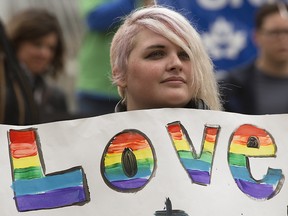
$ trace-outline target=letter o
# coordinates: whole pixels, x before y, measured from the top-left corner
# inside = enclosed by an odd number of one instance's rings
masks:
[[[101,161],[101,174],[105,182],[108,186],[114,190],[121,192],[135,192],[141,190],[149,182],[155,171],[156,165],[156,157],[154,148],[146,135],[139,131],[134,129],[126,130],[119,133],[112,138],[107,145],[103,153]]]

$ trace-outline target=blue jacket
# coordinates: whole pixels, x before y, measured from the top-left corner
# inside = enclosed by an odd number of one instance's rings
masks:
[[[108,1],[96,7],[92,10],[89,13],[86,18],[87,24],[90,29],[90,30],[103,31],[101,32],[106,31],[110,29],[118,23],[119,23],[120,19],[118,19],[124,15],[122,14],[129,14],[135,7],[136,0],[117,0],[111,2]]]

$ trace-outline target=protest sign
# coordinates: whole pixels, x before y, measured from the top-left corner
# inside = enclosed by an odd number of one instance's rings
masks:
[[[250,116],[223,112],[186,109],[157,109],[110,114],[98,117],[27,126],[0,125],[0,164],[1,182],[0,186],[1,216],[14,216],[19,215],[36,216],[117,215],[137,215],[141,216],[156,215],[197,215],[208,216],[212,215],[249,216],[287,215],[288,189],[285,177],[288,172],[288,146],[287,141],[288,115]]]

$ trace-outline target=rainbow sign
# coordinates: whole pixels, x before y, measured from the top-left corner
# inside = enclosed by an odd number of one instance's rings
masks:
[[[20,212],[24,211],[44,209],[54,208],[77,204],[85,202],[89,200],[88,189],[84,183],[86,182],[84,173],[82,167],[76,167],[53,174],[45,175],[43,170],[44,164],[41,151],[39,139],[37,137],[36,129],[30,129],[26,130],[9,130],[9,140],[10,156],[12,164],[13,187],[17,208]]]
[[[280,190],[283,184],[284,177],[281,169],[273,169],[269,168],[267,173],[262,180],[255,180],[252,176],[250,170],[249,161],[248,157],[276,157],[276,146],[271,136],[266,131],[250,124],[246,124],[241,126],[236,130],[232,136],[231,142],[229,147],[228,160],[231,172],[237,185],[241,191],[247,195],[252,198],[260,199],[264,200],[269,199],[276,195]]]
[[[200,156],[197,156],[196,152],[190,139],[187,132],[180,122],[176,121],[178,122],[171,123],[167,125],[167,129],[179,158],[181,163],[191,178],[192,182],[202,185],[206,185],[210,184],[211,178],[211,169],[213,161],[217,138],[219,131],[220,127],[218,126],[209,127],[205,126],[204,133],[202,149]]]
[[[106,147],[102,156],[101,165],[101,173],[104,179],[108,186],[118,191],[123,192],[132,191],[136,191],[144,187],[149,181],[154,171],[155,167],[154,162],[156,159],[153,147],[148,139],[144,134],[139,131],[135,130],[126,130],[114,136]],[[124,153],[128,152],[129,154]]]

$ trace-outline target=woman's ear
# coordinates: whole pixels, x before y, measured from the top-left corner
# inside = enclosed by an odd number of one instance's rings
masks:
[[[112,76],[114,83],[118,86],[122,88],[125,88],[127,85],[126,77],[123,71],[122,71],[118,68],[113,68],[112,72]]]

